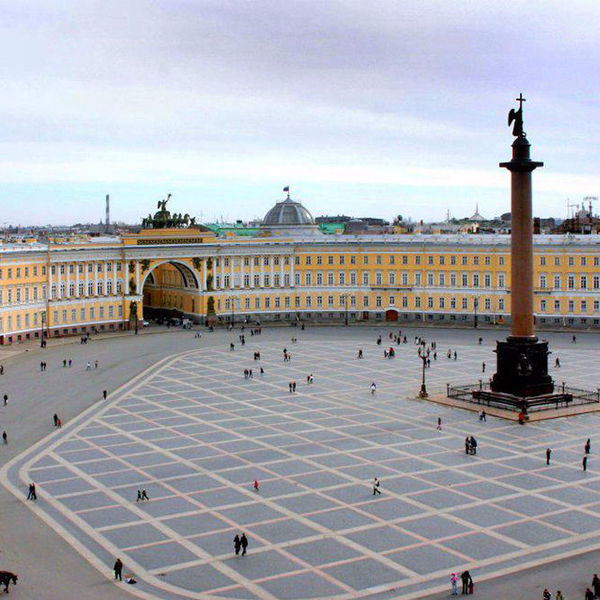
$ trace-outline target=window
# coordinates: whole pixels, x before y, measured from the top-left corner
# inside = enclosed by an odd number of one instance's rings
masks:
[[[415,308],[421,308],[421,299],[420,297],[416,297],[415,300]]]
[[[255,309],[260,309],[260,299],[261,298],[257,297],[255,299]]]
[[[369,297],[367,296],[363,296],[363,307],[365,307],[365,308],[369,306]]]
[[[334,257],[332,255],[328,255],[328,260],[327,264],[329,265],[333,265],[334,263]]]
[[[442,254],[442,256],[439,256],[439,264],[441,265],[445,265],[445,258]]]
[[[580,288],[583,289],[587,289],[587,277],[586,275],[582,275],[581,277],[580,275]]]
[[[306,272],[305,275],[305,285],[309,286],[312,285],[312,273],[310,272]]]
[[[593,304],[594,306],[594,311],[596,312],[600,311],[600,301],[596,300],[595,299]]]
[[[224,260],[224,265],[225,267],[229,267],[230,265],[230,261],[229,257],[226,257],[222,260]],[[277,264],[276,262],[275,264]]]
[[[491,274],[484,274],[484,287],[488,288],[491,287]]]
[[[264,287],[269,287],[270,285],[270,275],[268,274],[264,274],[263,279],[264,277]]]
[[[250,261],[249,257],[244,257],[243,262],[244,262],[244,266],[250,266]]]
[[[355,307],[356,305],[356,297],[357,296],[354,295],[350,296],[350,303],[351,307]]]
[[[587,266],[587,257],[583,256],[581,257],[580,258],[580,265],[583,266]]]
[[[421,257],[419,256],[415,256],[415,265],[420,265],[421,263]]]
[[[246,288],[250,287],[250,275],[248,274],[244,274],[244,287]]]
[[[445,307],[445,299],[444,297],[440,297],[438,301],[439,303],[439,307],[440,309],[444,309]]]
[[[485,298],[484,303],[484,309],[488,311],[491,310],[491,299],[489,298]]]
[[[77,320],[76,309],[72,309],[71,312],[71,321],[74,322]]]
[[[554,309],[556,312],[560,312],[561,307],[560,304],[560,300],[555,300],[554,303]]]
[[[75,285],[74,283],[70,283],[69,286],[69,296],[71,296],[71,297],[75,295]]]
[[[255,274],[254,277],[254,287],[260,287],[260,276],[259,274]]]
[[[382,297],[380,296],[376,296],[376,307],[381,307],[382,305]]]
[[[63,264],[61,264],[59,268],[60,268],[60,274],[65,274],[65,265]],[[17,277],[21,276],[20,275],[20,269],[17,269]],[[67,318],[63,319],[66,320],[66,319]]]
[[[600,276],[596,275],[594,275],[593,280],[593,288],[595,289],[599,289],[600,287]]]
[[[445,273],[440,273],[438,277],[438,282],[440,287],[445,287],[446,284]]]
[[[114,318],[114,306],[110,305],[112,306],[109,306],[109,312],[108,310],[109,316],[108,314],[109,318]]]
[[[581,300],[580,304],[580,308],[581,312],[587,312],[587,301],[585,300]]]
[[[377,272],[376,275],[376,285],[382,285],[382,274],[381,272]]]
[[[290,264],[290,257],[286,255],[285,257],[284,255],[284,264],[285,266],[289,266]]]
[[[253,262],[254,266],[260,266],[260,257],[254,257],[254,258]]]
[[[317,299],[317,305],[318,307],[322,307],[323,303],[323,297],[320,295],[318,295],[316,301]]]
[[[555,275],[553,279],[554,283],[553,284],[555,289],[560,289],[561,287],[561,278],[559,275]]]
[[[276,287],[280,287],[281,283],[281,278],[279,273],[275,273],[273,278],[274,286]]]
[[[479,258],[478,256],[474,256],[473,259],[473,265],[478,266],[479,264]]]
[[[451,273],[450,276],[450,286],[452,287],[456,287],[457,283],[457,278],[456,273]]]
[[[323,256],[319,255],[318,254],[316,264],[318,265],[322,265],[322,257]]]
[[[300,296],[295,296],[295,306],[296,308],[300,307]]]
[[[345,257],[344,255],[340,255],[339,258],[339,263],[340,265],[344,265],[345,263]]]
[[[468,265],[468,257],[466,256],[461,256],[461,264],[464,266]]]
[[[408,263],[408,257],[407,255],[403,255],[402,258],[402,263],[403,265],[407,265]]]
[[[403,286],[408,286],[408,274],[407,272],[403,272],[401,275],[401,281]]]
[[[393,286],[396,284],[396,280],[395,273],[396,272],[393,271],[389,272],[389,284]]]
[[[275,298],[275,308],[280,308],[280,297],[278,296],[276,297]]]
[[[403,308],[407,308],[408,306],[408,298],[407,296],[403,296],[402,299],[402,306]]]
[[[98,273],[102,273],[103,269],[103,267],[102,263],[98,263],[97,266],[97,271]]]
[[[450,264],[452,265],[456,265],[456,257],[457,256],[453,255],[450,258]]]
[[[473,287],[479,287],[479,275],[478,273],[474,273],[473,276]]]
[[[499,298],[498,303],[498,307],[500,311],[504,311],[505,309],[505,302],[504,298]]]
[[[450,308],[452,309],[456,309],[456,299],[455,297],[451,297],[450,302]]]
[[[395,256],[393,255],[389,255],[389,264],[393,265],[394,263],[395,265]]]
[[[368,286],[369,284],[369,272],[365,271],[363,271],[362,274],[362,285]]]
[[[574,312],[574,301],[570,300],[568,302],[568,310],[570,313]]]
[[[350,285],[355,286],[356,286],[357,280],[357,275],[355,271],[352,271],[350,274]]]
[[[381,255],[377,255],[376,258],[376,263],[377,265],[381,265],[382,263],[382,259]]]
[[[329,286],[333,286],[334,284],[334,273],[332,272],[328,272],[327,275],[327,283]]]
[[[339,278],[339,285],[345,285],[346,282],[345,277],[345,272],[340,272],[338,276]]]
[[[108,280],[106,283],[106,291],[107,295],[113,294],[112,293],[112,280]]]
[[[600,257],[596,256],[595,255],[593,263],[595,267],[600,266]]]
[[[414,274],[415,282],[415,286],[421,286],[421,273],[416,273]]]
[[[434,285],[434,274],[432,273],[428,273],[427,276],[427,283],[428,287],[433,287]]]
[[[350,258],[350,263],[351,265],[355,265],[356,263],[356,257],[355,255],[351,255]]]
[[[265,266],[269,266],[269,258],[270,257],[266,256],[264,257],[263,258],[263,265]]]
[[[67,321],[67,311],[68,310],[64,309],[62,311],[61,317],[62,315],[62,321],[63,323]]]
[[[461,283],[462,287],[468,287],[468,274],[464,273],[462,274],[461,275]]]
[[[60,298],[65,297],[65,285],[66,284],[62,283],[60,285]],[[17,295],[18,298],[20,296],[19,291],[19,289],[17,289],[18,294]]]
[[[547,309],[547,305],[546,300],[541,300],[540,303],[540,311],[545,312]]]
[[[560,257],[554,257],[554,266],[560,266]]]
[[[433,308],[434,306],[434,302],[433,297],[428,297],[427,307],[429,308]]]
[[[468,299],[466,298],[462,298],[462,302],[461,305],[463,310],[469,309],[468,308]]]
[[[323,274],[322,272],[318,272],[316,275],[316,283],[318,286],[322,286],[323,284]]]
[[[547,286],[547,282],[546,275],[542,274],[539,279],[539,286],[541,289],[545,289]]]
[[[574,289],[575,287],[575,279],[574,275],[569,275],[568,278],[568,289]]]
[[[431,255],[429,255],[427,264],[429,265],[433,265],[434,263],[434,257]]]
[[[307,308],[311,308],[312,306],[312,297],[310,296],[306,296],[306,306]]]
[[[487,267],[488,266],[491,264],[491,257],[489,256],[485,256],[484,259],[484,263]]]
[[[570,256],[568,258],[568,264],[569,266],[573,266],[574,264],[574,257]]]
[[[541,256],[540,259],[540,264],[541,266],[545,266],[546,264],[546,258],[545,256]]]

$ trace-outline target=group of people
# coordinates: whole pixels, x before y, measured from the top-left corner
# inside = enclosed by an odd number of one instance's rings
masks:
[[[584,454],[582,460],[582,468],[584,472],[587,471],[588,463],[588,456],[591,452],[591,440],[592,439],[588,438],[585,443],[584,448]],[[546,465],[550,466],[552,458],[552,448],[547,448],[545,453],[546,459]]]
[[[138,488],[137,493],[136,503],[142,501],[149,501],[149,498],[145,489],[139,490]]]
[[[57,413],[54,413],[53,418],[53,423],[55,428],[61,428],[62,426],[62,422],[60,418],[58,417]]]
[[[476,455],[477,453],[477,448],[478,444],[476,439],[472,436],[467,436],[465,439],[465,453],[467,454]]]
[[[473,594],[474,589],[474,585],[472,577],[469,571],[465,570],[460,574],[460,578],[454,571],[451,575],[451,579],[452,595],[458,595],[458,585],[459,577],[462,582],[462,594]]]
[[[240,537],[237,533],[234,538],[234,550],[236,556],[240,554],[240,550],[242,556],[247,554],[248,540],[245,533],[242,533]]]

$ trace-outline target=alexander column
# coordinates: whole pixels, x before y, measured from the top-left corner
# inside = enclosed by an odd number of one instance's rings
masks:
[[[544,341],[540,342],[534,333],[533,306],[533,280],[534,276],[533,259],[532,180],[532,172],[538,167],[542,167],[543,163],[530,160],[530,144],[523,129],[523,104],[525,100],[521,93],[517,100],[520,105],[518,110],[511,109],[508,118],[508,125],[514,122],[512,134],[516,137],[512,145],[512,159],[508,162],[500,163],[500,167],[507,168],[511,173],[511,332],[506,341],[497,341],[497,371],[491,382],[492,391],[527,397],[553,393],[554,383],[548,373],[548,342]]]

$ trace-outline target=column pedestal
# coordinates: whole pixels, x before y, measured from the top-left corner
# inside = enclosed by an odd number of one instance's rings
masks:
[[[497,347],[495,351],[497,355],[497,370],[491,381],[491,391],[510,394],[524,398],[554,393],[554,386],[552,379],[548,373],[548,341],[538,341],[536,336],[526,337],[509,336],[506,341],[497,341]]]

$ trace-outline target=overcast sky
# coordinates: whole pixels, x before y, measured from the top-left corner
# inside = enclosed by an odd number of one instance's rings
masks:
[[[598,41],[599,1],[395,0],[361,1],[91,0],[0,0],[1,19],[0,170],[1,220],[13,224],[68,223],[103,219],[105,193],[112,195],[112,219],[134,222],[156,210],[156,201],[172,193],[171,211],[193,214],[203,220],[262,217],[275,201],[282,199],[284,185],[314,214],[393,217],[398,214],[425,220],[473,214],[476,202],[484,217],[509,211],[509,174],[497,164],[510,158],[511,132],[505,120],[520,91],[525,94],[524,119],[534,158],[546,164],[534,173],[534,213],[565,217],[567,199],[579,203],[584,196],[600,194],[598,147],[600,128],[600,45]]]

